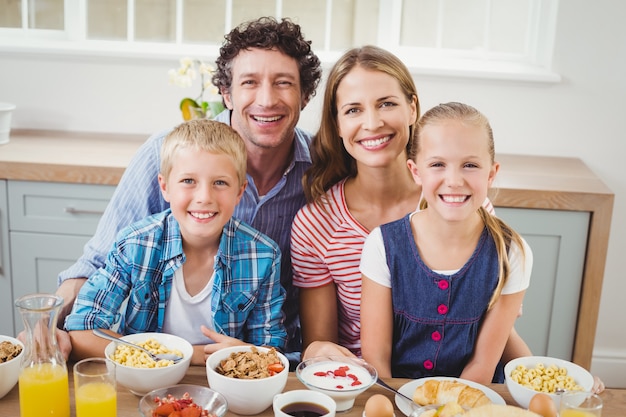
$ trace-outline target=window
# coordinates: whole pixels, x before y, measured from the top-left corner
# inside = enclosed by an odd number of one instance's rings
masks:
[[[291,18],[300,24],[322,61],[332,63],[346,48],[366,44],[376,44],[395,52],[415,73],[521,79],[540,81],[558,81],[559,76],[551,72],[552,45],[556,26],[557,0],[238,0],[0,0],[0,49],[25,50],[32,48],[49,51],[75,51],[91,54],[164,57],[185,55],[215,56],[225,33],[238,23],[265,15]]]

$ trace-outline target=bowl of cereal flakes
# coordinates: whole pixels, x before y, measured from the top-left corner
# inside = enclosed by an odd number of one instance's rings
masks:
[[[0,335],[0,398],[2,398],[14,387],[18,380],[21,367],[20,365],[21,359],[24,354],[24,345],[18,339],[8,336]]]
[[[287,358],[273,348],[260,347],[248,345],[223,348],[211,354],[206,361],[207,380],[210,388],[224,395],[228,402],[229,411],[241,415],[252,415],[261,413],[272,405],[274,396],[282,392],[286,384],[289,370],[289,363]]]
[[[514,359],[508,362],[504,369],[506,386],[514,400],[522,407],[527,409],[531,400],[536,393],[542,392],[550,396],[558,409],[560,405],[560,390],[574,390],[591,391],[594,382],[593,377],[586,369],[574,363],[559,358],[542,356],[528,356]]]
[[[175,353],[184,358],[178,362],[166,360],[154,361],[144,352],[126,345],[115,342],[109,343],[105,349],[105,357],[116,364],[116,379],[119,384],[124,386],[136,395],[141,396],[153,390],[176,384],[182,380],[188,370],[193,352],[193,347],[187,340],[174,335],[163,333],[139,333],[122,336],[122,339],[138,345],[154,353]]]

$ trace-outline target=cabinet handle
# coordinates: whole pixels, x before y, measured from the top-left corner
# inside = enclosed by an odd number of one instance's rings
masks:
[[[94,215],[98,215],[100,216],[104,214],[104,212],[99,210],[91,210],[77,209],[73,207],[64,207],[64,212],[75,215],[83,214]]]

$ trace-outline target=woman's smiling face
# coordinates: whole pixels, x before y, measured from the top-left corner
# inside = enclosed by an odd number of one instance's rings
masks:
[[[339,134],[348,153],[361,164],[374,167],[383,167],[400,158],[404,164],[406,160],[405,150],[410,134],[410,127],[417,119],[416,99],[409,101],[404,94],[398,81],[393,77],[385,73],[356,66],[342,79],[337,88],[336,99]]]

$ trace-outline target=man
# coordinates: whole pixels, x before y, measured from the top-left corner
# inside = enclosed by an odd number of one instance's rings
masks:
[[[227,109],[215,119],[230,125],[242,136],[248,153],[247,168],[248,186],[233,215],[266,234],[278,244],[282,252],[281,283],[287,292],[287,298],[283,308],[288,337],[287,352],[294,352],[293,360],[298,361],[301,346],[298,318],[298,294],[292,284],[290,254],[290,232],[293,219],[297,211],[305,202],[301,181],[304,172],[310,165],[309,144],[312,136],[296,127],[302,110],[313,96],[321,76],[320,61],[310,48],[311,42],[304,39],[299,26],[286,19],[279,21],[266,17],[240,25],[226,36],[217,61],[217,69],[212,81],[220,90]],[[128,166],[99,224],[95,235],[87,244],[81,258],[72,266],[60,274],[57,294],[64,298],[64,307],[61,319],[70,311],[79,290],[87,278],[102,266],[119,230],[137,220],[166,209],[168,205],[162,198],[157,180],[160,147],[167,131],[151,136],[140,148]],[[235,341],[214,332],[207,335],[217,343],[205,350],[206,355]],[[67,352],[72,347],[64,343],[62,347]]]

